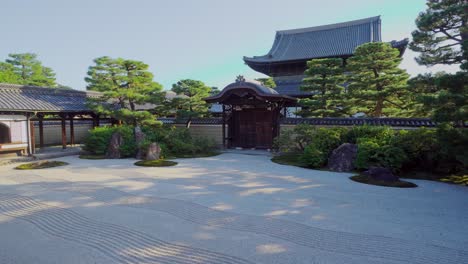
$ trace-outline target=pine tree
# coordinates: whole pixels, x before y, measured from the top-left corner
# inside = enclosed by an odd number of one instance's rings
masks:
[[[347,69],[349,70],[348,81],[348,96],[347,105],[351,108],[353,113],[361,112],[373,117],[394,116],[398,115],[405,107],[404,98],[407,92],[406,85],[409,75],[403,70],[398,67],[402,59],[399,56],[399,51],[387,43],[377,42],[363,44],[356,48],[354,55],[348,59]]]
[[[153,74],[148,71],[149,66],[141,61],[130,60],[119,58],[115,59],[104,56],[94,60],[95,66],[90,66],[85,80],[88,84],[87,89],[102,92],[103,96],[95,100],[90,102],[91,107],[98,113],[104,114],[123,121],[128,124],[135,125],[156,123],[155,118],[149,111],[138,110],[137,106],[149,103],[157,103],[162,97],[162,86],[153,80]]]
[[[468,73],[465,71],[461,71],[455,74],[445,74],[439,77],[435,78],[434,82],[437,89],[437,91],[433,93],[421,94],[419,100],[422,102],[426,109],[431,109],[433,118],[436,121],[443,122],[452,121],[459,124],[463,124],[464,121],[468,120]]]
[[[271,88],[275,88],[276,87],[276,83],[275,83],[273,78],[269,77],[270,78],[257,78],[254,80],[261,82],[263,86]]]
[[[15,70],[14,66],[8,63],[2,62],[0,62],[0,83],[19,84],[21,83],[20,79],[18,75],[15,71]]]
[[[410,44],[410,49],[417,52],[421,52],[420,56],[415,60],[420,64],[429,66],[439,64],[465,64],[464,68],[468,69],[467,61],[468,53],[468,1],[464,0],[428,0],[427,5],[428,9],[420,13],[416,20],[417,30],[412,32],[413,40]]]
[[[171,90],[176,93],[179,97],[174,98],[172,104],[176,106],[178,118],[187,119],[186,126],[190,127],[191,122],[192,118],[208,116],[209,114],[208,110],[209,106],[203,99],[209,96],[211,91],[212,91],[212,87],[206,86],[202,81],[186,79],[176,82],[178,83],[174,84]]]
[[[43,64],[37,59],[37,55],[33,53],[23,53],[21,54],[9,54],[10,58],[5,61],[10,64],[14,67],[14,71],[18,77],[18,82],[19,84],[39,86],[48,87],[55,87],[56,83],[55,74],[52,69],[41,65]]]
[[[343,63],[342,59],[330,58],[326,59],[314,59],[307,62],[307,69],[305,72],[306,77],[303,81],[301,88],[301,90],[312,93],[312,95],[308,98],[300,100],[300,105],[304,108],[298,113],[302,116],[307,117],[335,117],[344,116],[347,110],[341,100],[343,95],[344,89],[343,85],[344,79]]]

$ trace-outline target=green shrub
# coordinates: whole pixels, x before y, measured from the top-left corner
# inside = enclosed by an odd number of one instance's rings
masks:
[[[317,168],[321,167],[325,165],[331,152],[341,144],[341,137],[344,130],[340,128],[319,128],[317,129],[311,130],[309,142],[311,142],[305,148],[301,160],[304,163],[308,166],[313,168]]]
[[[382,141],[388,142],[395,132],[392,128],[384,126],[375,126],[363,125],[361,126],[354,126],[345,132],[343,135],[342,141],[346,143],[350,143],[355,144],[358,142],[358,139],[365,138],[372,139],[376,139]]]
[[[97,127],[89,131],[89,135],[85,138],[84,143],[83,150],[91,153],[95,155],[105,155],[112,135],[115,131],[117,127],[104,126],[102,127]]]
[[[284,153],[294,152],[298,152],[299,150],[298,145],[295,140],[294,136],[294,130],[290,129],[292,130],[286,130],[281,132],[280,135],[275,138],[274,137],[272,149]]]
[[[389,168],[395,170],[399,170],[407,159],[407,156],[403,149],[397,146],[390,145],[386,144],[385,140],[381,140],[373,138],[359,138],[357,144],[358,142],[358,150],[355,162],[355,166],[360,169],[367,169],[371,166],[380,166]]]
[[[455,128],[447,124],[442,124],[444,125],[439,126],[436,133],[438,142],[440,146],[439,157],[439,161],[444,161],[438,164],[437,170],[441,172],[449,174],[454,173],[466,172],[468,167],[468,153],[467,149],[468,143],[468,130],[463,128]]]
[[[145,140],[137,147],[134,137],[134,128],[131,126],[98,127],[90,131],[84,143],[84,150],[89,152],[93,155],[103,155],[106,153],[112,134],[119,131],[123,138],[123,143],[120,149],[122,157],[135,157],[138,148],[146,149],[151,142],[156,142],[160,144],[161,150],[161,156],[165,157],[170,156],[182,156],[186,157],[207,155],[215,152],[216,144],[214,140],[202,137],[192,137],[188,129],[184,128],[176,128],[172,126],[152,125],[154,126],[143,126],[142,130],[145,135]]]
[[[303,153],[300,158],[300,161],[308,167],[314,168],[318,168],[322,167],[326,164],[327,158],[326,154],[317,148],[314,144],[307,145]]]

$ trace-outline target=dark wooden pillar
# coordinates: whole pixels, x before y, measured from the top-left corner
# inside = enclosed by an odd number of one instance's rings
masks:
[[[69,116],[70,128],[70,145],[73,146],[74,146],[75,142],[74,131],[74,115],[70,114]]]
[[[66,135],[66,115],[60,115],[61,119],[61,125],[62,141],[62,148],[65,149],[66,149],[67,142]]]
[[[93,128],[101,126],[100,125],[100,118],[98,114],[93,114],[91,115],[93,119]]]
[[[225,106],[223,103],[222,108],[222,138],[223,148],[226,148],[226,117],[225,110]]]
[[[31,150],[31,154],[34,154],[35,152],[35,134],[34,125],[34,121],[30,120],[29,122],[30,130],[30,136],[31,140],[30,138]]]
[[[41,150],[44,146],[44,137],[43,124],[43,120],[44,116],[42,114],[38,114],[37,116],[39,121],[39,141],[40,141],[39,143]]]

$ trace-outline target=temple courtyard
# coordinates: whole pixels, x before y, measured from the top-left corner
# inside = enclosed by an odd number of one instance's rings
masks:
[[[347,179],[353,174],[313,170],[275,164],[268,156],[255,153],[225,153],[218,156],[194,159],[177,159],[178,166],[160,168],[136,167],[133,159],[113,160],[83,160],[76,156],[64,157],[56,160],[68,162],[67,166],[46,169],[21,171],[12,169],[15,165],[0,166],[0,263],[231,263],[425,263],[468,263],[468,228],[468,191],[466,187],[428,181],[412,180],[419,187],[406,189],[382,187],[362,184]]]

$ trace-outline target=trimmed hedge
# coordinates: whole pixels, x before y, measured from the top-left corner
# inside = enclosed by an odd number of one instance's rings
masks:
[[[161,157],[176,157],[181,156],[185,157],[196,156],[201,156],[214,153],[216,149],[216,143],[212,139],[191,136],[188,129],[184,128],[176,128],[172,126],[165,126],[159,125],[157,126],[143,126],[142,130],[145,135],[145,141],[139,146],[135,143],[133,128],[132,126],[113,126],[97,127],[91,131],[85,140],[83,149],[93,155],[105,155],[112,135],[113,133],[118,132],[122,134],[123,138],[123,144],[120,149],[123,158],[128,157],[135,157],[137,151],[139,147],[145,149],[151,142],[155,142],[159,143],[162,151]]]
[[[380,166],[390,168],[396,173],[407,175],[412,171],[425,171],[439,179],[447,175],[461,175],[466,174],[468,166],[468,154],[466,150],[468,143],[468,129],[457,128],[444,124],[435,129],[421,128],[413,130],[395,130],[389,127],[377,126],[357,126],[350,128],[317,128],[307,125],[298,126],[291,131],[284,133],[275,140],[275,149],[283,153],[296,153],[290,157],[297,157],[299,163],[312,168],[321,168],[327,165],[328,157],[335,148],[344,143],[353,143],[358,145],[358,151],[355,166],[360,170],[364,170],[372,166]]]

